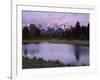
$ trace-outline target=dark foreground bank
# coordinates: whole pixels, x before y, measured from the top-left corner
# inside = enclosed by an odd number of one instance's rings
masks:
[[[38,68],[43,68],[56,67],[69,67],[73,66],[71,67],[78,66],[78,65],[73,64],[75,63],[66,64],[66,65],[57,60],[55,61],[50,60],[46,61],[41,58],[37,58],[35,57],[31,59],[30,59],[26,57],[22,57],[22,68],[25,69]],[[87,66],[83,64],[82,64],[81,66]]]

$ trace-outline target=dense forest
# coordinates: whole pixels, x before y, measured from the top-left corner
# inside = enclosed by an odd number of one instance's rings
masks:
[[[34,24],[30,24],[29,26],[24,26],[22,29],[22,36],[23,40],[27,40],[42,39],[59,39],[74,40],[89,40],[89,22],[88,25],[81,25],[80,22],[77,21],[75,25],[73,26],[70,25],[69,27],[66,27],[66,25],[62,25],[66,28],[62,29],[62,28],[57,26],[56,24],[55,27],[46,27],[46,28],[45,30],[41,24],[38,25],[38,26]]]

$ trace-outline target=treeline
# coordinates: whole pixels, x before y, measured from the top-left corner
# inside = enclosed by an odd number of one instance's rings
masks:
[[[61,39],[69,39],[84,40],[89,40],[89,24],[87,25],[82,25],[81,27],[80,22],[76,22],[75,26],[69,26],[69,28],[62,29],[61,27],[51,27],[53,28],[49,27],[45,27],[48,29],[44,29],[42,26],[42,25],[39,24],[39,26],[34,25],[36,24],[31,24],[28,26],[24,26],[22,29],[22,36],[23,40],[27,40],[42,39],[54,39],[52,38]]]

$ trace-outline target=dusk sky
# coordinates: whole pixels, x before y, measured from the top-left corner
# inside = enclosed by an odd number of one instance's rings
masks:
[[[35,24],[36,25],[41,24],[44,28],[48,26],[51,26],[56,23],[59,24],[63,24],[67,23],[65,24],[74,26],[75,25],[77,21],[79,21],[81,25],[87,25],[89,22],[89,14],[87,13],[75,13],[63,12],[65,13],[57,12],[45,12],[41,11],[43,12],[37,11],[38,12],[34,11],[22,11],[22,25],[24,26],[28,26],[30,24]]]

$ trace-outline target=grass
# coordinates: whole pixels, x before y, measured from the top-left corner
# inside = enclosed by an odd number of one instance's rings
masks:
[[[70,63],[66,64],[66,65],[57,60],[55,61],[50,60],[46,61],[45,60],[41,58],[37,58],[35,57],[31,59],[30,59],[26,57],[22,57],[22,68],[25,69],[29,69],[33,68],[31,69],[36,68],[46,68],[59,67],[75,67],[80,66],[76,64],[76,66],[74,63]],[[79,65],[82,66],[88,66],[84,64],[81,64],[83,65]]]
[[[57,60],[56,61],[52,61],[50,60],[46,61],[41,58],[38,58],[38,59],[35,57],[31,59],[27,58],[28,57],[23,57],[22,60],[22,67],[23,69],[34,68],[41,68],[54,67],[64,67],[65,65]]]
[[[23,43],[35,43],[44,42],[55,43],[68,44],[81,45],[89,45],[89,40],[72,40],[60,39],[37,39],[33,40],[23,40]]]

